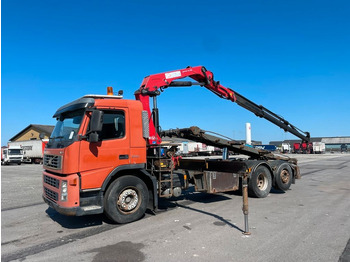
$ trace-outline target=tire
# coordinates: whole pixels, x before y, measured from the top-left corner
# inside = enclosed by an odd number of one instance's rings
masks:
[[[293,174],[291,169],[289,165],[285,163],[283,163],[278,169],[276,173],[275,180],[275,188],[282,191],[287,191],[290,187],[292,183]]]
[[[249,195],[254,197],[261,198],[265,198],[270,192],[272,185],[272,179],[271,174],[268,168],[264,166],[259,166],[252,174],[249,180],[248,185]]]
[[[117,223],[123,224],[135,221],[141,218],[144,214],[147,208],[149,198],[148,189],[145,183],[139,178],[135,176],[127,175],[119,178],[114,181],[108,188],[105,195],[104,201],[105,209],[105,213],[108,218]]]

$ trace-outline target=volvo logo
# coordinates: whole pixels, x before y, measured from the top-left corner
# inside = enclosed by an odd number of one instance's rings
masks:
[[[52,165],[53,158],[50,158],[48,161],[48,165]]]

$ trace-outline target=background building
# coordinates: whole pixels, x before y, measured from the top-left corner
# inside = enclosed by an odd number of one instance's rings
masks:
[[[31,124],[25,128],[10,139],[10,142],[19,141],[35,140],[39,140],[40,138],[40,134],[44,135],[43,136],[42,139],[48,139],[50,136],[54,128],[54,126],[46,125],[41,125]]]

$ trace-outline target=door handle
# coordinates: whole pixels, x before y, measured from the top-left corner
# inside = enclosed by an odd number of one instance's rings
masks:
[[[119,155],[119,158],[120,160],[129,159],[129,155]]]

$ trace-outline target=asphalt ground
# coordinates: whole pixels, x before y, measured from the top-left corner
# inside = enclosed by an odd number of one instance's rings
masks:
[[[291,155],[298,158],[302,176],[286,193],[272,191],[266,199],[249,198],[249,216],[250,236],[243,235],[244,223],[242,211],[242,197],[238,194],[220,194],[214,195],[190,192],[175,201],[161,200],[160,211],[155,215],[147,213],[143,219],[129,224],[121,225],[112,224],[102,215],[79,217],[67,217],[59,214],[43,203],[41,196],[41,177],[42,165],[1,166],[1,261],[8,261],[146,261],[297,261],[350,261],[350,154],[328,154],[326,155]]]

